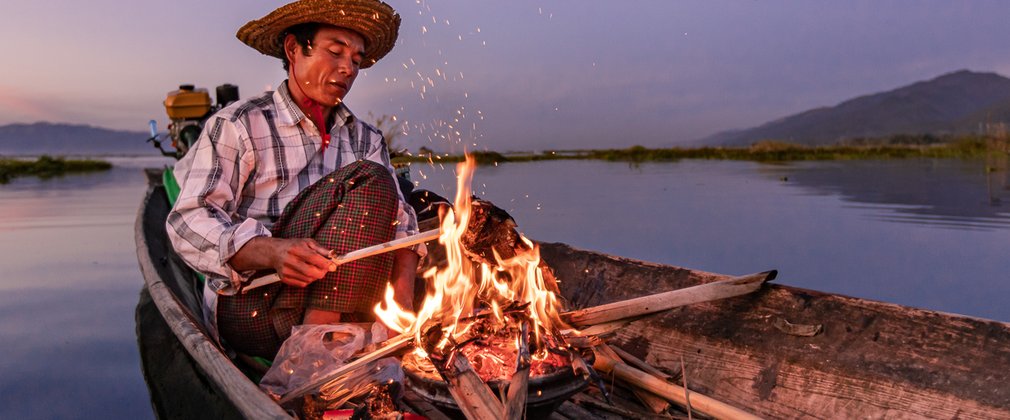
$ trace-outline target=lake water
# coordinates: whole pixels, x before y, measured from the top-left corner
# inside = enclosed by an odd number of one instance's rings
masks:
[[[634,165],[589,161],[512,164],[477,168],[475,192],[509,210],[528,236],[629,257],[729,274],[741,274],[779,268],[779,283],[1010,322],[1010,261],[1006,247],[1010,240],[1010,181],[1005,170],[986,173],[986,162],[950,160],[830,162],[772,165],[744,162],[698,161]],[[0,349],[0,418],[153,418],[136,348],[134,311],[142,281],[135,257],[133,222],[146,187],[141,168],[163,165],[169,161],[158,158],[111,158],[116,167],[108,172],[42,180],[26,177],[0,187],[0,266],[5,274],[0,281]],[[455,189],[451,166],[414,165],[412,177],[434,191],[450,197]]]

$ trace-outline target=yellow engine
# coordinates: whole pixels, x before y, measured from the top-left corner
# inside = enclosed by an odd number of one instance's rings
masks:
[[[193,85],[181,85],[178,90],[169,92],[164,102],[164,105],[169,118],[173,120],[182,119],[201,119],[209,113],[212,105],[210,96],[206,89],[201,88],[195,89]]]
[[[238,89],[236,85],[226,84],[216,87],[217,105],[213,104],[207,89],[199,88],[189,84],[182,84],[177,90],[169,91],[163,103],[170,120],[168,128],[168,134],[171,139],[174,152],[167,152],[162,148],[163,154],[181,158],[197,140],[205,122],[209,116],[233,102],[239,99]],[[152,140],[157,148],[161,149],[160,140],[156,142],[158,136],[155,124],[152,120]]]

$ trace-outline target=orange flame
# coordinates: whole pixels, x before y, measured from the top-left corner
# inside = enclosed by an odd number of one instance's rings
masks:
[[[474,157],[468,155],[466,161],[457,165],[457,189],[454,208],[442,217],[439,244],[446,250],[447,264],[442,270],[434,267],[423,274],[429,286],[427,295],[417,313],[406,311],[396,303],[392,285],[387,285],[385,301],[376,305],[375,312],[379,319],[390,328],[401,333],[413,334],[420,343],[423,326],[438,322],[443,327],[443,340],[435,347],[444,348],[450,337],[457,337],[465,333],[473,324],[462,320],[480,309],[490,309],[494,319],[503,326],[506,320],[502,309],[512,304],[529,304],[525,311],[533,324],[531,330],[534,340],[544,341],[543,333],[567,327],[560,319],[560,304],[556,296],[546,286],[540,263],[539,248],[525,237],[520,238],[529,248],[525,251],[519,251],[515,257],[504,260],[495,251],[496,267],[483,263],[478,266],[466,257],[461,240],[471,217],[471,183],[475,165]],[[539,346],[541,357],[546,356],[546,346]]]

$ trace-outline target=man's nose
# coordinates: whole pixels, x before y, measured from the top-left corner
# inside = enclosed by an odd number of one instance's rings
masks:
[[[353,75],[355,71],[355,67],[352,58],[339,58],[338,61],[337,69],[342,75],[349,76]]]

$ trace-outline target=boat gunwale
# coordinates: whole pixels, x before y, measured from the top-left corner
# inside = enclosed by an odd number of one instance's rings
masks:
[[[220,394],[234,406],[247,419],[288,419],[292,417],[243,373],[238,368],[204,332],[203,328],[180,302],[154,265],[147,241],[148,237],[145,227],[146,214],[156,191],[163,191],[163,186],[151,185],[144,197],[135,222],[135,238],[138,260],[146,286],[161,315],[169,326],[173,333]]]

